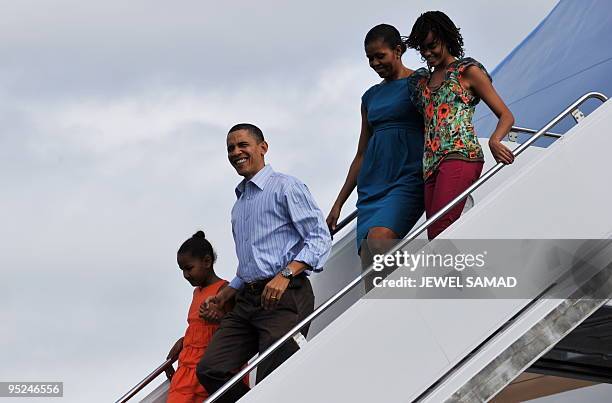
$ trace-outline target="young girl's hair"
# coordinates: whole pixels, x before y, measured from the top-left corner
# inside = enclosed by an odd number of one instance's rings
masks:
[[[387,24],[379,24],[368,31],[365,38],[364,42],[364,46],[366,46],[370,43],[379,40],[381,40],[391,48],[389,49],[394,49],[398,46],[400,46],[402,55],[406,51],[407,47],[400,34],[398,30],[394,26]]]
[[[203,231],[199,230],[190,238],[185,241],[180,247],[177,254],[189,254],[194,257],[203,258],[209,256],[211,257],[213,264],[216,260],[216,254],[210,242],[206,239]]]
[[[432,32],[434,39],[440,40],[447,48],[450,54],[458,59],[464,57],[463,40],[460,30],[445,13],[438,11],[429,11],[422,14],[415,22],[406,43],[408,47],[418,50],[425,40],[429,32]]]

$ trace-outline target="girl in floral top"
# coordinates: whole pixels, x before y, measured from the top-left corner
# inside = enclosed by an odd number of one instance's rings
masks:
[[[425,143],[423,161],[423,168],[425,184],[425,208],[428,219],[477,180],[481,173],[484,161],[483,153],[474,130],[472,120],[476,104],[482,99],[499,119],[496,129],[490,136],[489,147],[496,161],[511,165],[514,158],[512,152],[501,143],[501,139],[509,132],[514,122],[514,117],[492,86],[491,78],[483,66],[472,58],[464,58],[463,40],[458,27],[441,11],[428,11],[418,18],[407,41],[408,46],[417,50],[428,65],[428,69],[422,68],[415,72],[419,77],[413,101],[423,113],[425,128]],[[428,239],[433,239],[451,224],[459,218],[465,203],[465,199],[428,228]]]

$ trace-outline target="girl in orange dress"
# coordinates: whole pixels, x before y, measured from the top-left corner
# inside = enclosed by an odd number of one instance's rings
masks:
[[[196,367],[203,355],[214,333],[218,327],[218,323],[214,323],[203,319],[199,316],[200,307],[208,297],[216,295],[218,291],[227,285],[227,281],[220,278],[214,272],[213,265],[216,259],[216,255],[211,244],[205,237],[204,232],[199,231],[182,244],[177,253],[177,261],[185,279],[194,286],[193,299],[189,310],[187,319],[188,325],[185,336],[178,340],[168,354],[168,358],[178,357],[178,368],[174,374],[171,368],[167,373],[171,380],[167,403],[201,403],[208,397],[208,393],[200,384],[196,376]],[[219,312],[218,317],[222,316],[225,312]]]

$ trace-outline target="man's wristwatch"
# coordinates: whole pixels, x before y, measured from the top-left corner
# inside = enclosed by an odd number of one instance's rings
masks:
[[[293,277],[293,273],[289,267],[288,266],[284,268],[280,273],[284,278],[291,280]]]

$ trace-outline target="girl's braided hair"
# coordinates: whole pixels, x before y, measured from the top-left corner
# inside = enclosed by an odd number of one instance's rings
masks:
[[[407,46],[414,49],[419,50],[429,33],[432,32],[434,39],[438,40],[445,44],[450,54],[458,59],[464,57],[464,44],[462,36],[459,29],[446,14],[440,11],[429,11],[420,15],[414,24],[411,32],[406,42]]]

